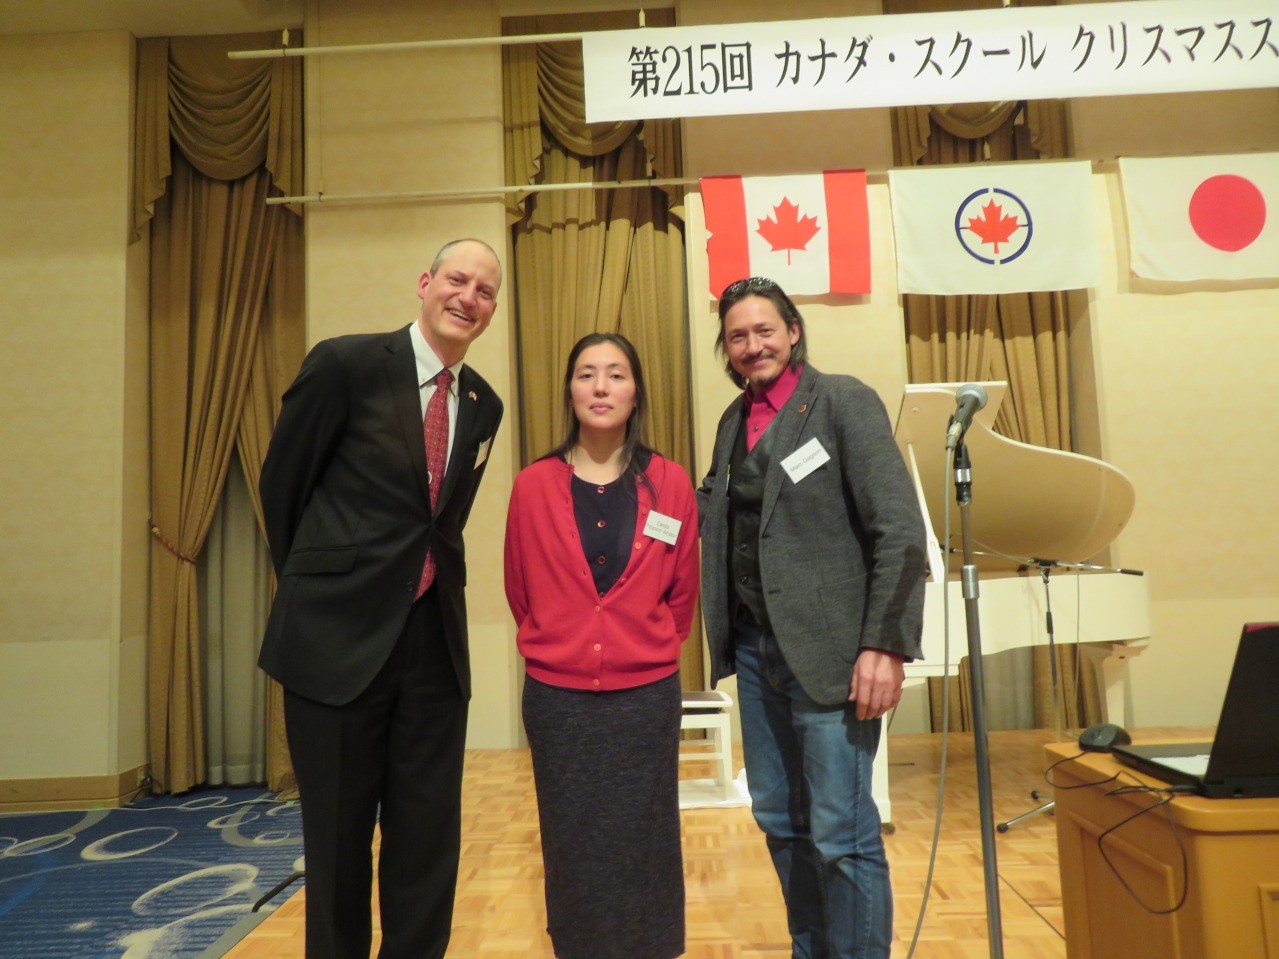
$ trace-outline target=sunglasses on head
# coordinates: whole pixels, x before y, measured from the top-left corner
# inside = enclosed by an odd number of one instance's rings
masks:
[[[721,294],[721,299],[746,293],[763,293],[781,290],[776,282],[766,277],[758,276],[752,276],[735,281],[727,286]]]

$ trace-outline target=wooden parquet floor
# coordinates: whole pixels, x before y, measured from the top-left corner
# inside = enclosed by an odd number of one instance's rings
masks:
[[[554,959],[545,925],[537,816],[528,750],[485,750],[468,753],[464,785],[463,849],[450,959]],[[790,949],[779,891],[765,844],[747,808],[685,810],[682,818],[687,904],[687,959],[789,959]],[[921,959],[979,959],[990,955],[982,850],[972,739],[966,732],[950,734],[944,810],[932,891],[915,955]],[[1004,952],[1019,959],[1065,959],[1054,818],[1041,814],[995,838]],[[940,735],[893,735],[890,774],[894,832],[885,836],[896,902],[894,958],[905,958],[920,909],[933,834],[941,753]],[[1034,807],[1029,790],[1049,791],[1043,779],[1043,744],[1056,738],[1050,730],[992,732],[989,737],[995,822],[1007,820]],[[229,959],[301,959],[304,889],[294,895],[225,955]],[[680,774],[692,778],[709,778],[710,770],[685,762]]]

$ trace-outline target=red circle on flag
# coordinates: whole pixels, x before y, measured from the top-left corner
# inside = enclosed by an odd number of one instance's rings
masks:
[[[1247,247],[1260,235],[1266,221],[1266,204],[1261,191],[1252,181],[1237,175],[1225,174],[1209,177],[1198,186],[1191,197],[1188,212],[1192,228],[1205,243],[1219,250],[1234,252]]]

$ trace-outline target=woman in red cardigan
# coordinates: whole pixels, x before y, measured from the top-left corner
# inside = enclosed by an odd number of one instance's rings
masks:
[[[684,953],[684,894],[678,808],[678,740],[681,712],[678,662],[681,644],[690,631],[698,587],[698,530],[694,490],[686,471],[643,444],[647,399],[639,357],[629,340],[617,334],[597,333],[584,337],[570,351],[563,384],[565,440],[517,476],[510,501],[505,541],[505,585],[527,671],[522,712],[532,754],[542,838],[548,930],[558,959],[671,959]]]

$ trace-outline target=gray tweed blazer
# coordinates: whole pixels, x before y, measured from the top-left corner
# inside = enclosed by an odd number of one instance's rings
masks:
[[[923,593],[926,562],[924,525],[913,486],[892,434],[885,407],[873,390],[852,376],[821,373],[808,364],[794,393],[768,429],[775,431],[773,457],[766,475],[760,534],[761,577],[768,613],[780,648],[802,688],[814,701],[832,706],[847,700],[854,662],[862,646],[896,652],[911,660],[921,656]],[[742,419],[741,399],[729,405],[719,422],[711,467],[697,492],[702,540],[702,604],[712,665],[712,685],[735,672],[728,576],[728,465]],[[781,464],[786,457],[815,438],[830,459],[799,482],[793,482]]]

